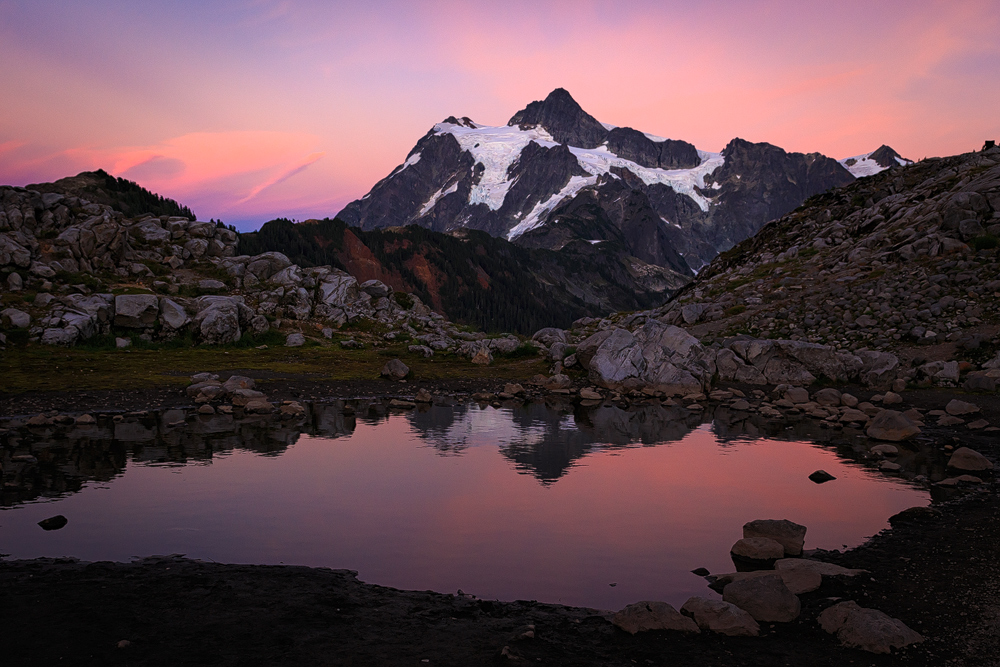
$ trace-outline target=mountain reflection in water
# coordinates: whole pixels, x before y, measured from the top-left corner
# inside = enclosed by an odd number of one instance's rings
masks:
[[[717,572],[732,569],[727,553],[745,521],[756,518],[788,518],[808,525],[807,547],[853,545],[885,526],[887,517],[906,507],[927,503],[927,493],[907,484],[905,476],[943,474],[932,452],[902,447],[899,458],[906,475],[888,478],[857,462],[867,446],[855,433],[822,429],[808,419],[788,426],[720,408],[705,416],[653,403],[624,410],[611,406],[586,407],[559,399],[497,408],[466,403],[426,405],[404,412],[390,410],[385,400],[360,400],[308,404],[303,418],[204,416],[183,409],[99,418],[97,425],[28,427],[14,420],[0,428],[3,470],[0,552],[16,557],[75,556],[90,560],[176,552],[228,562],[288,563],[357,569],[364,580],[398,587],[472,592],[482,597],[521,598],[612,608],[644,598],[680,603],[690,594],[709,594],[702,581],[687,571],[701,565]],[[66,514],[70,524],[58,531],[44,532],[35,523],[54,514]],[[820,466],[839,478],[819,487],[805,478]]]

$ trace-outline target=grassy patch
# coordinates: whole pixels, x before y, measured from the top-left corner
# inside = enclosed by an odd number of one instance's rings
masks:
[[[341,381],[378,379],[388,356],[405,357],[414,378],[428,380],[471,379],[495,379],[524,380],[545,371],[546,363],[542,359],[499,358],[489,366],[479,366],[453,355],[439,355],[425,359],[408,354],[404,344],[379,349],[345,350],[338,345],[285,348],[283,335],[273,332],[278,336],[251,338],[229,346],[184,346],[172,348],[169,343],[150,343],[148,349],[138,346],[124,350],[107,349],[107,340],[93,347],[58,348],[36,345],[8,349],[0,358],[0,377],[4,378],[0,394],[15,394],[30,391],[125,389],[186,386],[190,375],[202,371],[219,372],[240,370],[252,375],[256,371],[304,376],[311,380]],[[268,349],[258,350],[252,343],[269,345]]]
[[[725,310],[724,315],[727,317],[731,317],[740,314],[746,310],[746,306],[742,304],[737,304]]]

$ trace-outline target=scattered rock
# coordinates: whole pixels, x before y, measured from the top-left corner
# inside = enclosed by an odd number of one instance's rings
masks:
[[[389,403],[389,408],[404,409],[412,409],[416,407],[416,405],[414,402],[398,399],[392,399]]]
[[[67,525],[68,519],[62,515],[57,515],[38,522],[38,524],[43,530],[48,531],[58,530]]]
[[[949,468],[967,471],[975,471],[992,470],[994,467],[993,463],[980,453],[972,449],[966,447],[962,447],[954,451],[947,464]]]
[[[255,398],[248,401],[243,407],[246,413],[261,414],[269,414],[274,411],[274,407],[268,400],[261,398]]]
[[[115,338],[116,349],[124,349],[130,347],[132,343],[131,339],[119,337]]]
[[[875,439],[897,442],[911,438],[920,433],[920,428],[901,413],[893,410],[882,410],[872,419],[866,431],[868,436]]]
[[[433,400],[432,396],[429,391],[425,388],[420,388],[416,394],[415,399],[414,399],[416,403],[431,403]]]
[[[823,470],[817,470],[809,475],[809,479],[815,483],[820,484],[830,481],[836,480],[836,477],[829,473]]]
[[[285,347],[299,347],[303,345],[306,341],[304,334],[300,333],[293,333],[286,336]]]
[[[750,614],[731,603],[697,596],[688,599],[681,609],[681,613],[692,618],[701,630],[705,630],[729,636],[758,636],[760,632],[760,627]]]
[[[890,653],[892,649],[899,649],[911,644],[922,642],[923,637],[898,620],[892,618],[878,610],[863,608],[853,601],[844,601],[829,607],[819,615],[818,621],[821,628],[831,634],[836,634],[842,645],[875,653]]]
[[[882,456],[894,456],[898,455],[898,449],[895,445],[882,444],[871,447],[869,451],[870,453]]]
[[[478,365],[490,365],[493,360],[493,356],[489,349],[481,346],[471,359],[471,362]]]
[[[945,408],[945,411],[950,415],[955,416],[978,413],[981,409],[974,404],[954,399],[949,402]]]
[[[639,632],[654,630],[673,630],[690,633],[696,633],[700,632],[698,624],[690,618],[683,615],[670,605],[664,602],[650,601],[642,601],[627,606],[612,616],[611,622],[617,627],[633,635]]]
[[[723,591],[723,599],[747,612],[758,622],[790,622],[796,619],[801,611],[801,604],[798,597],[790,591],[778,573],[762,576],[750,577],[728,584]]]
[[[197,413],[204,415],[215,415],[215,409],[211,405],[205,404],[199,407]]]
[[[402,380],[409,374],[410,370],[398,357],[387,362],[382,368],[381,375],[392,380]]]
[[[75,422],[78,425],[82,426],[93,425],[97,423],[96,418],[89,414],[84,414],[76,417]]]

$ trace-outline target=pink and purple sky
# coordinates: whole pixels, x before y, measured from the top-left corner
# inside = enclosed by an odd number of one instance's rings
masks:
[[[978,150],[986,138],[1000,140],[1000,0],[791,2],[638,0],[633,2],[545,1],[491,3],[370,0],[364,3],[311,0],[90,0],[0,0],[0,183],[23,185],[102,168],[190,206],[204,219],[220,218],[247,231],[278,215],[300,219],[331,216],[389,172],[432,125],[451,114],[498,126],[529,102],[563,86],[598,120],[694,143],[698,148],[718,152],[733,136],[841,158],[870,151],[885,142],[910,159]]]

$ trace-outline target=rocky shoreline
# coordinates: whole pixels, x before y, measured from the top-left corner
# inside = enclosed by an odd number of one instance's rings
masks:
[[[236,665],[262,655],[272,664],[414,664],[478,664],[520,660],[579,665],[682,664],[866,664],[965,665],[995,664],[1000,613],[996,517],[1000,497],[991,470],[970,473],[982,478],[966,482],[946,466],[956,449],[965,445],[996,461],[1000,451],[995,435],[961,425],[927,425],[914,444],[885,445],[870,437],[862,456],[883,473],[928,485],[935,501],[930,511],[906,512],[892,519],[893,527],[854,550],[808,553],[810,559],[871,573],[863,577],[823,577],[820,588],[800,593],[801,613],[790,622],[759,622],[760,637],[731,637],[707,631],[695,634],[660,629],[630,634],[614,626],[611,612],[525,602],[482,601],[470,596],[396,590],[359,582],[351,572],[291,567],[213,564],[172,557],[154,557],[130,564],[86,563],[64,560],[0,561],[0,589],[6,600],[0,619],[12,639],[6,652],[22,664],[49,664],[62,658],[70,664],[183,664],[207,661]],[[628,392],[614,396],[596,386],[555,387],[550,377],[520,386],[468,381],[313,383],[304,378],[280,378],[264,384],[271,409],[251,417],[294,426],[305,417],[300,401],[316,398],[349,410],[419,410],[420,401],[472,400],[501,407],[535,399],[582,410],[609,402],[626,411],[655,410],[686,420],[718,419],[733,429],[781,430],[795,424],[815,424],[820,431],[864,434],[861,422],[822,422],[801,407],[835,391],[873,406],[873,390],[847,386],[809,391],[777,387],[762,398],[753,397],[753,385],[719,387],[712,396],[682,399]],[[102,424],[162,422],[149,411],[166,409],[188,424],[224,416],[219,401],[205,400],[200,385],[229,384],[228,401],[242,389],[238,375],[219,381],[201,376],[193,393],[171,389],[132,392],[130,405],[109,406],[126,396],[115,392],[11,397],[5,400],[0,428],[6,434],[25,429],[88,428],[85,410],[98,428]],[[926,640],[884,656],[845,647],[820,627],[820,614],[846,599],[901,620]],[[927,414],[956,400],[975,401],[979,414],[995,424],[1000,412],[996,395],[971,396],[944,389],[904,390],[896,407]],[[251,416],[233,401],[234,419]]]

